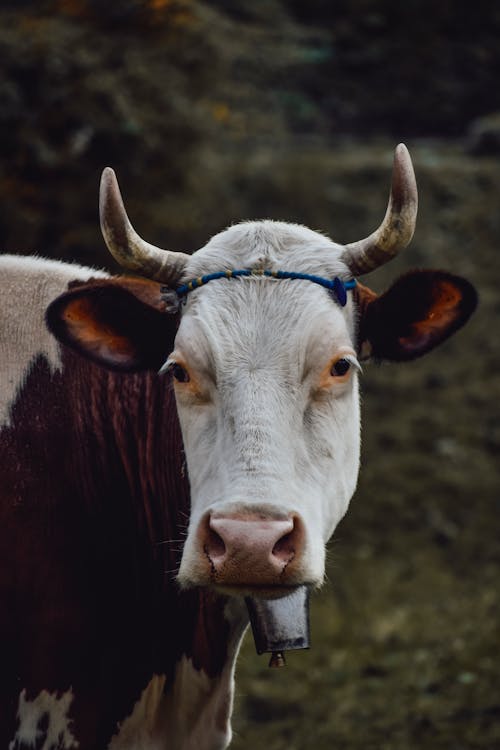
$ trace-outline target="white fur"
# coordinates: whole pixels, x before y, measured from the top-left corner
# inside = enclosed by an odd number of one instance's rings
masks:
[[[165,691],[166,679],[164,675],[154,675],[135,706],[132,713],[121,725],[109,745],[108,750],[213,750],[225,750],[231,741],[231,731],[230,720],[232,712],[234,689],[234,674],[236,658],[246,626],[246,612],[241,602],[233,601],[227,605],[225,614],[231,626],[231,635],[226,662],[221,674],[211,679],[203,672],[194,667],[192,661],[184,656],[177,665],[173,686]]]
[[[60,367],[59,345],[47,329],[45,323],[45,311],[50,302],[67,289],[69,283],[74,280],[84,281],[91,277],[104,279],[108,274],[88,268],[35,257],[0,255],[0,285],[2,300],[0,311],[0,427],[10,425],[11,408],[29,373],[31,365],[38,356],[44,356],[53,373]]]
[[[324,545],[343,516],[356,486],[359,464],[360,422],[356,371],[348,382],[335,385],[318,395],[315,385],[321,372],[336,355],[348,355],[355,362],[355,316],[351,292],[345,308],[334,302],[325,289],[307,280],[279,280],[255,277],[215,280],[188,295],[171,360],[182,359],[203,386],[203,398],[193,398],[190,389],[178,384],[176,394],[191,484],[191,513],[189,530],[179,574],[180,584],[190,586],[196,576],[197,561],[196,532],[200,520],[208,511],[229,512],[239,507],[258,509],[267,508],[301,515],[306,531],[306,546],[300,581],[319,585],[324,577]],[[300,226],[266,221],[237,225],[216,236],[190,259],[185,274],[186,280],[219,270],[257,267],[295,271],[348,279],[351,275],[341,259],[341,247],[319,234]]]
[[[26,750],[31,747],[36,747],[40,750],[69,750],[80,747],[72,733],[69,712],[74,697],[71,689],[60,695],[43,690],[32,700],[27,699],[25,689],[20,693],[17,716],[19,724],[14,738],[9,744],[9,750]],[[48,715],[48,726],[42,737],[42,733],[38,728],[38,723]],[[37,744],[44,738],[43,745]]]

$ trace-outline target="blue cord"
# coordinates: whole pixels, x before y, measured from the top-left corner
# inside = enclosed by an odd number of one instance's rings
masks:
[[[314,275],[297,272],[241,269],[224,271],[209,274],[196,278],[177,288],[175,293],[180,297],[184,297],[189,293],[211,281],[223,278],[233,278],[255,276],[263,276],[281,279],[292,279],[307,280],[320,285],[332,292],[340,305],[345,306],[347,299],[346,291],[355,288],[357,280],[353,279],[344,282],[337,277],[330,279]]]

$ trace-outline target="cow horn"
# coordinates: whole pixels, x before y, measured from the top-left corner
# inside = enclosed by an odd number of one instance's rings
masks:
[[[183,253],[167,251],[150,244],[145,241],[136,233],[127,216],[114,170],[107,166],[103,171],[100,186],[100,198],[99,203],[101,230],[107,246],[113,256],[121,266],[128,270],[165,283],[174,285],[178,282],[190,256]]]
[[[412,162],[408,151],[405,145],[401,143],[395,148],[391,191],[387,209],[383,222],[376,231],[366,238],[346,245],[342,257],[344,261],[354,275],[360,275],[371,271],[395,257],[411,240],[414,232],[418,205],[418,194]]]

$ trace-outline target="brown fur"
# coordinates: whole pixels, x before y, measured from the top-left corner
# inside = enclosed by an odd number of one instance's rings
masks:
[[[170,688],[176,663],[184,655],[211,677],[220,673],[226,660],[228,625],[223,615],[225,599],[199,590],[180,594],[173,580],[189,510],[189,495],[177,418],[169,381],[151,374],[123,375],[106,371],[66,351],[62,371],[52,375],[44,358],[37,360],[12,410],[12,424],[0,432],[3,473],[0,501],[0,664],[0,747],[7,747],[15,732],[17,701],[23,687],[31,699],[43,689],[61,692],[72,687],[75,697],[71,713],[74,734],[83,750],[103,749],[154,673],[165,673]]]

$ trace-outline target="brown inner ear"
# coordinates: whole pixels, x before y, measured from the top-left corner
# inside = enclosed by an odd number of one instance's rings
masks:
[[[73,339],[79,341],[82,349],[93,352],[95,357],[112,358],[124,362],[128,361],[134,358],[136,354],[135,348],[127,337],[119,334],[109,326],[103,323],[99,323],[91,300],[87,298],[78,298],[69,302],[63,311],[61,317],[66,326],[68,335]]]
[[[384,294],[378,296],[362,285],[358,285],[357,298],[360,312],[359,345],[361,356],[372,356],[376,358],[397,361],[409,360],[421,356],[442,342],[465,324],[476,307],[477,295],[473,286],[464,279],[443,271],[412,271],[399,278]]]
[[[412,332],[410,336],[400,336],[399,341],[402,346],[408,346],[416,337],[422,341],[433,339],[440,330],[445,329],[454,324],[462,300],[462,296],[458,289],[452,284],[448,282],[442,281],[439,288],[438,292],[433,300],[432,308],[429,309],[425,318],[419,321],[414,322],[412,326]]]

